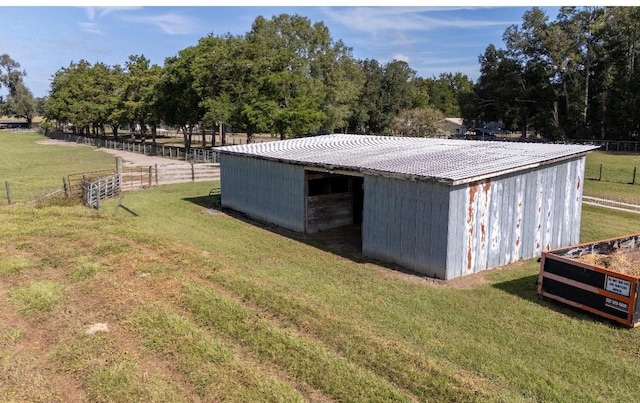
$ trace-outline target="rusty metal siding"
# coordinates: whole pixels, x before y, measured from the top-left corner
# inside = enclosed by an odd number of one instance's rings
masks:
[[[272,223],[295,231],[304,232],[305,212],[304,203],[305,199],[304,194],[305,182],[304,167],[295,165],[285,164],[255,158],[221,154],[221,201],[223,206],[245,213],[255,218]]]
[[[362,235],[362,250],[365,255],[402,266],[427,275],[443,278],[446,264],[447,253],[448,207],[450,186],[435,182],[418,182],[374,176],[364,176],[364,197]]]
[[[541,255],[541,251],[553,249],[576,243],[579,238],[582,188],[584,169],[584,157],[523,172],[452,187],[449,215],[448,249],[446,279],[473,273]]]

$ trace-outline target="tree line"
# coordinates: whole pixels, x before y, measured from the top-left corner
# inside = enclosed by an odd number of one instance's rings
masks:
[[[462,73],[442,73],[438,77],[422,78],[406,62],[395,60],[384,64],[373,59],[355,60],[351,49],[340,40],[334,41],[323,22],[313,23],[303,16],[283,14],[269,19],[258,17],[245,35],[209,35],[165,60],[163,66],[153,65],[142,55],[133,55],[122,65],[109,66],[103,63],[74,62],[54,73],[49,95],[44,105],[44,117],[50,121],[72,125],[74,131],[103,136],[108,128],[116,138],[122,128],[140,127],[155,139],[155,129],[162,124],[180,128],[184,136],[185,147],[190,148],[193,130],[214,130],[224,135],[224,128],[231,126],[234,132],[245,132],[249,143],[255,133],[270,133],[281,138],[333,131],[414,136],[432,136],[441,131],[444,117],[462,117],[469,126],[481,127],[486,122],[501,121],[508,130],[539,134],[549,139],[636,139],[640,122],[640,71],[637,61],[640,31],[640,9],[633,7],[562,7],[554,21],[537,7],[524,12],[522,23],[509,26],[503,34],[504,49],[490,44],[479,58],[480,76],[475,83]],[[0,85],[15,81],[15,69],[0,63]],[[8,97],[16,105],[18,90],[15,84]]]
[[[194,127],[201,131],[207,128],[220,132],[224,141],[225,127],[231,126],[234,132],[245,132],[249,143],[255,133],[269,133],[282,139],[301,135],[325,132],[389,133],[416,136],[433,135],[446,114],[459,117],[457,93],[471,90],[474,83],[461,73],[441,75],[430,79],[423,79],[405,62],[395,60],[384,65],[375,60],[355,60],[351,49],[340,40],[334,41],[324,23],[311,23],[305,16],[283,14],[269,19],[258,17],[246,35],[209,35],[165,60],[164,66],[151,65],[149,59],[139,55],[130,56],[124,66],[108,66],[102,63],[91,64],[83,60],[56,71],[52,81],[50,94],[45,107],[45,117],[60,123],[70,123],[75,131],[102,136],[109,127],[115,137],[121,127],[139,127],[144,131],[148,127],[154,140],[155,129],[160,123],[181,129],[186,149],[190,148]]]
[[[638,60],[640,45],[640,7],[562,7],[553,21],[538,7],[525,12],[521,24],[508,27],[503,36],[504,50],[490,44],[479,58],[481,74],[475,86],[475,110],[468,110],[465,119],[502,120],[510,128],[521,128],[524,132],[531,127],[548,139],[597,139],[638,140],[640,120],[640,64]]]

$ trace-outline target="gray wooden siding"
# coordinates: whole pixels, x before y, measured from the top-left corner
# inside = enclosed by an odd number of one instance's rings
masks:
[[[474,273],[520,260],[539,256],[543,250],[554,249],[579,242],[582,189],[584,178],[584,156],[577,159],[547,166],[542,168],[453,187],[449,215],[448,249],[446,279]]]
[[[374,176],[364,176],[364,198],[362,232],[362,244],[363,254],[381,260],[398,264],[412,270],[431,276],[443,278],[446,264],[447,246],[448,193],[450,186],[434,182],[417,182]]]
[[[223,206],[245,213],[255,218],[272,223],[299,232],[304,232],[305,212],[305,179],[304,168],[298,165],[284,164],[261,159],[247,157],[221,154],[221,201]]]

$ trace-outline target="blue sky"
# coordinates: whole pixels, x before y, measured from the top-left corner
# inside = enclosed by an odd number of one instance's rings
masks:
[[[364,7],[296,7],[292,6],[194,7],[163,6],[159,7],[10,7],[2,6],[0,10],[3,22],[0,26],[0,54],[6,53],[27,72],[26,83],[36,97],[46,96],[49,90],[51,77],[58,70],[82,59],[91,63],[102,62],[109,65],[124,64],[130,55],[144,55],[153,63],[163,66],[165,58],[176,55],[180,50],[196,44],[199,39],[209,34],[220,35],[227,33],[238,35],[248,32],[255,18],[261,15],[267,18],[283,13],[303,15],[313,22],[324,22],[334,40],[340,39],[353,50],[354,57],[361,59],[371,58],[383,63],[396,59],[405,61],[422,77],[431,77],[447,72],[461,72],[475,81],[479,75],[478,57],[490,43],[503,48],[502,34],[509,25],[521,23],[523,13],[531,7]],[[559,7],[543,7],[550,19],[555,19]]]

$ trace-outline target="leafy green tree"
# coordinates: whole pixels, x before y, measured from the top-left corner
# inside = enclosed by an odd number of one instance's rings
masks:
[[[556,20],[551,22],[542,10],[534,8],[524,13],[522,26],[514,25],[506,29],[504,37],[509,55],[519,63],[529,76],[529,80],[536,83],[536,95],[545,94],[545,98],[539,97],[538,106],[547,111],[543,114],[539,111],[536,115],[536,124],[546,136],[555,138],[570,137],[590,137],[600,131],[600,135],[604,136],[604,116],[607,94],[611,92],[612,78],[612,69],[605,66],[607,43],[607,27],[617,19],[606,13],[605,9],[597,7],[562,7]]]
[[[356,101],[352,107],[350,122],[350,126],[354,128],[357,133],[372,133],[381,132],[384,126],[384,120],[382,119],[383,111],[381,98],[382,93],[383,68],[376,59],[367,59],[359,62],[364,80],[360,93]]]
[[[640,52],[640,7],[605,7],[604,11],[606,23],[601,33],[603,38],[602,51],[594,61],[594,92],[599,95],[593,101],[598,105],[597,112],[592,118],[596,121],[592,126],[597,129],[595,135],[601,138],[615,138],[627,140],[637,140],[640,133],[640,67],[638,63]]]
[[[267,127],[263,121],[273,119],[271,128],[275,129],[282,139],[292,134],[301,127],[313,128],[315,132],[328,118],[323,105],[327,84],[327,76],[333,66],[335,58],[344,51],[342,44],[334,44],[324,23],[312,24],[305,16],[282,14],[268,20],[263,17],[256,18],[250,31],[245,36],[246,58],[250,63],[252,75],[251,80],[255,97],[246,101],[241,116],[249,134],[253,130],[259,130]],[[265,113],[261,118],[257,115],[261,113]],[[300,127],[302,121],[307,122]]]
[[[43,116],[44,114],[44,110],[48,97],[44,96],[46,97],[36,97],[35,99],[36,107],[35,112],[36,116]]]
[[[412,137],[437,137],[444,134],[444,127],[445,115],[439,110],[426,107],[418,108],[403,110],[393,119],[391,130],[394,135]]]
[[[36,112],[36,101],[31,92],[24,84],[21,80],[14,84],[12,93],[8,96],[6,106],[6,114],[26,119],[28,126],[31,127],[34,115]]]
[[[6,87],[8,93],[5,100],[4,96],[0,102],[0,111],[4,114],[19,117],[26,119],[29,127],[31,126],[34,114],[36,113],[36,101],[31,91],[25,85],[23,79],[26,75],[25,71],[20,70],[20,64],[12,59],[8,54],[0,54],[0,88]]]
[[[51,86],[50,96],[45,108],[45,117],[49,119],[54,119],[63,124],[70,124],[74,133],[79,132],[88,134],[94,118],[95,112],[94,101],[91,96],[90,85],[90,74],[91,64],[84,60],[77,63],[71,62],[68,68],[62,68],[55,73],[53,79]]]
[[[121,107],[117,109],[117,115],[114,117],[127,124],[132,128],[139,124],[141,129],[143,142],[147,134],[147,125],[151,128],[152,141],[155,146],[156,140],[156,130],[160,120],[155,107],[157,99],[157,87],[159,82],[162,69],[156,65],[151,65],[150,60],[143,55],[131,55],[125,65],[126,70],[123,78],[122,89],[120,93],[120,103]]]
[[[381,66],[377,60],[367,59],[359,62],[364,80],[358,97],[352,107],[350,125],[356,132],[365,133],[381,134],[390,132],[393,120],[401,111],[410,109],[419,103],[420,96],[417,92],[417,85],[412,82],[418,79],[415,72],[406,62],[396,60]]]
[[[410,68],[407,62],[395,60],[384,66],[380,98],[382,101],[382,106],[384,117],[384,129],[386,129],[394,117],[398,115],[401,111],[412,107],[412,97],[413,93],[411,83],[416,77],[416,71]]]
[[[276,131],[281,134],[281,138],[293,137],[313,132],[326,120],[326,115],[321,111],[318,99],[306,96],[294,98],[288,108],[283,108],[278,110],[276,120]]]
[[[464,74],[459,72],[455,73],[442,73],[436,78],[431,79],[427,81],[428,95],[428,105],[439,110],[446,116],[451,117],[457,117],[461,116],[460,101],[468,94],[473,92],[473,82]]]
[[[334,129],[339,128],[343,133],[347,131],[353,112],[352,105],[356,103],[363,88],[365,79],[364,74],[359,64],[353,58],[350,53],[350,50],[345,48],[340,51],[335,61],[330,67],[326,69],[327,73],[325,79],[325,96],[322,108],[326,116],[326,120],[322,126],[332,133]]]
[[[0,57],[0,88],[3,86],[7,88],[9,94],[15,93],[17,90],[17,86],[21,83],[23,78],[26,74],[26,71],[19,70],[21,66],[18,62],[14,61],[8,54],[2,54]]]
[[[529,120],[529,107],[534,101],[529,98],[533,89],[528,86],[524,76],[523,66],[516,60],[508,55],[504,50],[496,49],[494,45],[489,45],[483,55],[479,57],[481,75],[476,86],[476,92],[478,103],[479,116],[481,121],[493,121],[502,120],[508,128],[513,129],[521,127],[525,136]]]
[[[157,96],[156,109],[164,122],[170,125],[178,126],[182,130],[184,146],[187,153],[191,151],[193,130],[196,125],[201,122],[204,115],[204,109],[202,105],[202,99],[194,87],[194,80],[193,71],[190,67],[197,55],[197,48],[192,46],[182,50],[175,56],[166,59],[157,87],[158,92]]]
[[[45,119],[56,122],[56,129],[60,130],[71,121],[71,113],[69,103],[71,100],[71,87],[68,85],[71,80],[71,65],[70,68],[62,68],[55,72],[52,79],[49,92],[50,94],[44,106],[44,115]]]
[[[411,81],[411,108],[424,108],[430,106],[430,89],[431,79],[426,79],[421,77],[417,77]]]
[[[191,66],[194,78],[194,88],[201,99],[201,106],[204,110],[203,123],[212,122],[212,126],[217,126],[221,137],[221,143],[225,144],[225,134],[223,130],[224,125],[231,122],[235,111],[238,116],[236,103],[231,100],[238,100],[242,98],[242,83],[238,82],[243,78],[237,74],[243,68],[238,63],[238,55],[242,38],[228,34],[223,36],[216,36],[210,35],[200,39],[197,46],[198,50],[196,57]]]
[[[69,67],[58,70],[53,78],[49,97],[45,105],[45,117],[50,120],[55,120],[60,124],[71,124],[74,132],[105,136],[105,126],[109,124],[116,134],[120,121],[118,112],[122,78],[122,70],[119,66],[111,67],[103,63],[92,65],[84,59],[77,63],[70,63]]]

